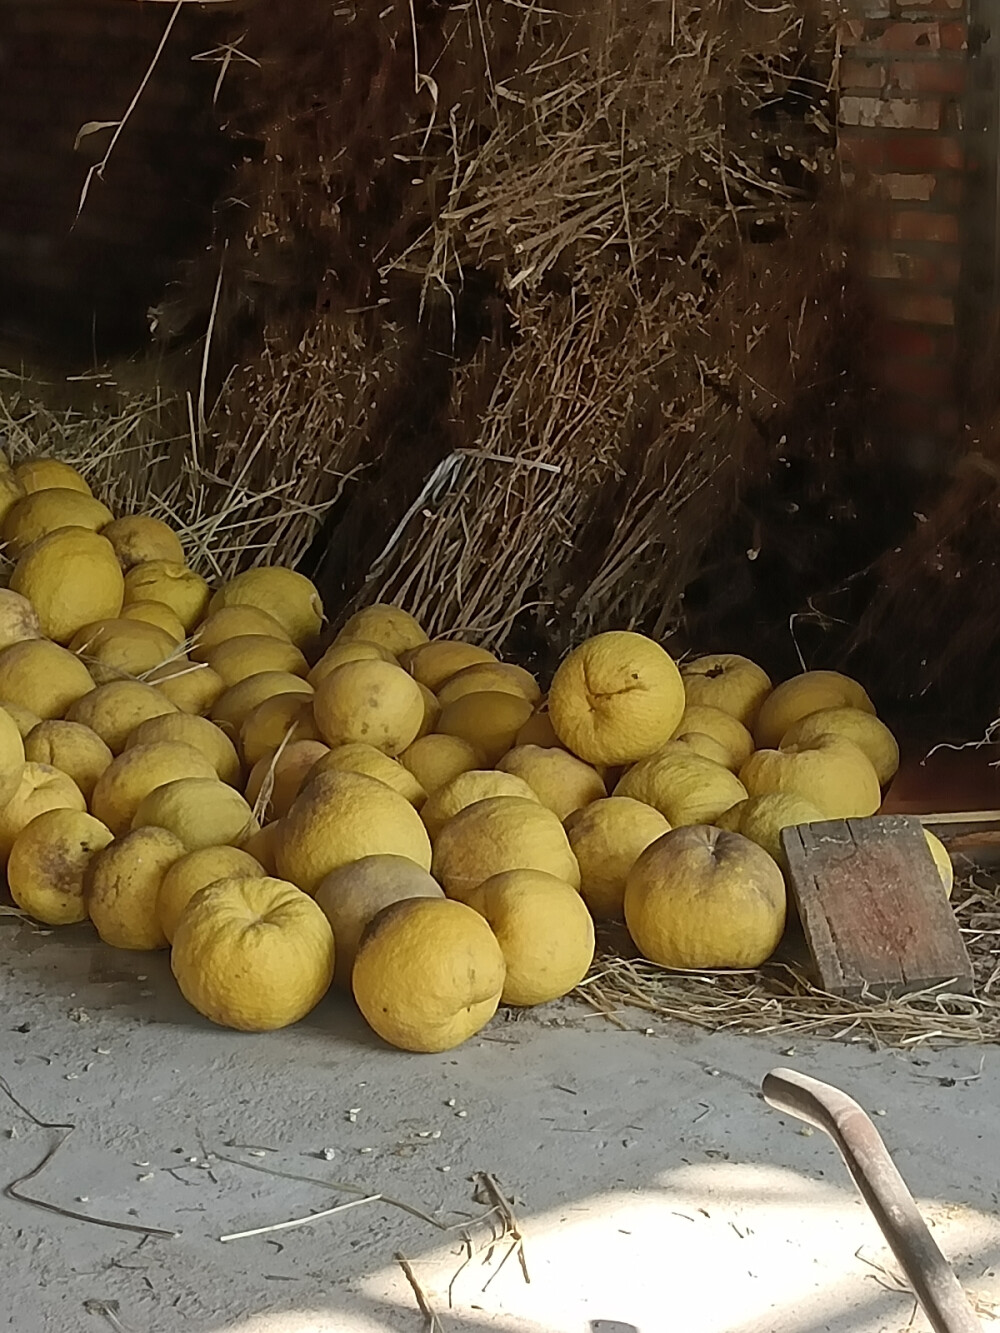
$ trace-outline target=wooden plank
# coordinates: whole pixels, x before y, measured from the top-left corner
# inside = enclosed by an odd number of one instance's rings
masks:
[[[856,997],[866,993],[882,996],[901,995],[949,982],[952,990],[966,994],[972,990],[972,966],[950,904],[944,892],[918,820],[900,815],[827,822],[786,828],[781,837],[788,860],[790,885],[820,987],[835,996]]]

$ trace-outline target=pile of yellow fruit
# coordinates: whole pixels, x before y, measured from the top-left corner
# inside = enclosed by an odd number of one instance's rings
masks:
[[[353,995],[366,1020],[386,1041],[411,1052],[448,1050],[481,1029],[501,1004],[532,1006],[566,995],[584,978],[594,958],[594,920],[624,918],[637,946],[651,961],[682,969],[753,967],[768,958],[782,937],[787,910],[780,833],[787,825],[873,814],[898,764],[897,745],[859,684],[835,672],[807,672],[776,687],[755,663],[732,654],[703,657],[678,666],[660,645],[634,632],[600,634],[567,654],[544,696],[532,674],[475,645],[429,638],[412,616],[395,606],[373,605],[352,616],[323,651],[323,606],[310,580],[285,567],[257,567],[214,589],[187,565],[179,536],[161,521],[143,516],[116,518],[71,466],[48,458],[11,466],[0,458],[0,530],[13,571],[0,596],[0,851],[13,901],[33,918],[53,926],[90,920],[105,943],[132,951],[170,948],[173,973],[187,1001],[213,1021],[243,1030],[276,1029],[304,1017],[334,984]],[[952,869],[940,843],[927,839],[949,893]]]

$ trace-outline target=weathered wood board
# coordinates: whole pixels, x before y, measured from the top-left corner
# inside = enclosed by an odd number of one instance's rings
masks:
[[[820,987],[831,994],[844,997],[900,995],[947,983],[950,990],[967,994],[973,988],[970,958],[917,819],[891,815],[797,826],[782,830],[782,841],[788,860],[790,889],[796,904]]]

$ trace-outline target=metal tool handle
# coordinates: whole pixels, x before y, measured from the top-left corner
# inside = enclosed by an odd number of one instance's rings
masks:
[[[871,1120],[856,1102],[840,1090],[792,1070],[776,1069],[765,1075],[761,1091],[769,1105],[825,1132],[836,1144],[858,1188],[910,1284],[935,1333],[982,1333],[982,1328],[955,1273],[933,1239],[909,1191]]]

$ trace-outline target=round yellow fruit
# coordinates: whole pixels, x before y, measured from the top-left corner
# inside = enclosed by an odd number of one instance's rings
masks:
[[[124,576],[124,604],[150,600],[161,602],[171,608],[189,634],[203,617],[209,602],[210,592],[208,585],[202,577],[179,561],[156,559],[132,566]]]
[[[726,747],[709,735],[697,732],[689,732],[676,735],[672,741],[667,743],[671,746],[680,746],[701,757],[709,760],[733,772],[731,757]]]
[[[253,767],[249,776],[245,793],[258,818],[266,817],[274,820],[285,815],[314,770],[316,764],[329,750],[322,742],[310,740],[289,743],[284,749],[260,759]]]
[[[511,749],[519,732],[532,713],[532,704],[521,695],[488,690],[461,696],[443,708],[436,727],[440,734],[457,736],[475,746],[486,756],[487,763],[494,764]]]
[[[657,809],[674,828],[711,823],[726,810],[747,797],[748,793],[742,782],[726,768],[674,742],[662,747],[657,755],[629,769],[617,784],[614,794],[639,800]]]
[[[441,704],[445,706],[469,694],[486,691],[492,691],[517,695],[525,699],[534,706],[541,700],[541,692],[533,676],[526,670],[516,665],[497,662],[475,664],[462,669],[449,678],[439,689],[437,696]]]
[[[386,907],[369,923],[360,941],[352,975],[352,990],[362,1015],[377,1034],[394,1047],[411,1052],[435,1053],[453,1049],[482,1029],[497,1011],[504,983],[505,963],[499,943],[482,915],[460,903],[432,898],[413,898]]]
[[[419,811],[427,799],[427,794],[412,773],[399,762],[372,746],[358,742],[338,746],[329,750],[318,759],[307,780],[326,772],[348,772],[361,773],[383,782],[401,795]]]
[[[162,741],[151,744],[135,746],[126,750],[116,758],[98,780],[91,799],[91,812],[110,828],[117,838],[128,831],[144,798],[157,787],[180,778],[195,777],[217,780],[213,764],[198,750],[180,741]]]
[[[239,846],[260,829],[260,825],[244,797],[234,789],[221,782],[213,777],[183,777],[158,786],[144,797],[133,816],[132,827],[154,826],[170,830],[190,851],[212,846],[232,845]]]
[[[493,876],[470,894],[466,902],[486,919],[499,944],[505,961],[505,979],[500,1002],[518,1007],[545,1004],[569,993],[584,979],[595,955],[595,936],[593,920],[577,889],[547,873],[531,870],[514,870]]]
[[[0,650],[20,642],[42,638],[41,629],[36,611],[28,599],[8,589],[0,589]]]
[[[772,683],[768,675],[753,661],[737,654],[718,653],[698,657],[683,664],[681,671],[688,706],[706,706],[718,709],[732,716],[748,729],[752,728],[761,706],[772,690]]]
[[[207,664],[197,663],[182,657],[175,658],[147,673],[145,679],[181,712],[202,717],[215,707],[225,691],[224,682]]]
[[[257,833],[250,836],[242,845],[242,849],[252,856],[264,869],[268,876],[277,877],[276,854],[276,842],[280,831],[279,827],[280,821],[273,821],[263,826]]]
[[[749,730],[733,715],[713,706],[689,704],[685,709],[675,735],[679,737],[692,733],[709,736],[724,748],[726,757],[723,763],[734,772],[738,771],[754,751],[753,739]]]
[[[173,564],[185,564],[185,557],[183,547],[177,534],[163,521],[145,515],[134,515],[120,518],[110,522],[103,532],[114,548],[122,568],[126,571],[137,565],[154,561],[163,561]]]
[[[83,811],[62,808],[48,810],[36,816],[17,836],[12,847],[7,867],[7,879],[11,894],[17,906],[37,920],[49,925],[68,925],[86,920],[88,913],[84,895],[84,876],[92,858],[112,841],[112,833],[99,821]]]
[[[17,792],[21,782],[22,770],[26,757],[26,751],[18,724],[5,707],[0,707],[0,807],[7,803]]]
[[[853,743],[867,756],[875,769],[882,787],[886,787],[897,772],[899,765],[899,747],[890,730],[872,713],[853,707],[826,708],[808,715],[792,725],[782,738],[781,745],[808,743],[824,735],[840,737]]]
[[[282,821],[276,841],[276,862],[281,875],[312,895],[324,877],[340,866],[369,855],[388,854],[405,856],[428,871],[431,864],[431,848],[426,829],[411,803],[380,781],[358,773],[322,773],[303,789]]]
[[[362,640],[381,646],[397,658],[404,652],[415,649],[428,642],[428,636],[414,617],[400,607],[377,603],[361,609],[350,617],[336,637],[335,643],[339,644],[354,640]]]
[[[121,754],[131,733],[146,720],[175,712],[174,706],[153,687],[134,680],[120,680],[98,686],[73,704],[66,714],[67,720],[79,723],[89,728],[99,736],[116,756]]]
[[[194,660],[205,661],[210,652],[224,642],[240,637],[265,635],[287,643],[290,639],[284,627],[269,613],[253,606],[233,605],[211,613],[198,628],[190,655]]]
[[[232,737],[237,738],[246,719],[253,710],[266,700],[276,696],[296,693],[313,698],[313,689],[306,681],[288,672],[271,672],[260,673],[224,690],[212,705],[210,712],[211,719]]]
[[[424,869],[406,858],[393,855],[373,855],[344,865],[325,877],[316,891],[316,902],[326,916],[333,931],[337,952],[335,983],[350,990],[353,966],[363,932],[373,918],[386,907],[400,901],[416,898],[444,898],[443,890]]]
[[[34,458],[18,463],[14,469],[14,474],[27,495],[49,488],[63,488],[72,489],[87,495],[92,493],[89,485],[78,471],[69,464],[53,458]]]
[[[579,809],[608,796],[605,785],[596,770],[562,749],[523,745],[510,750],[498,763],[497,770],[521,777],[531,787],[541,804],[554,812],[561,821]]]
[[[556,734],[567,749],[591,764],[622,765],[645,759],[671,738],[683,713],[685,702],[684,688],[676,664],[661,646],[644,636],[630,632],[610,632],[593,637],[568,654],[555,673],[548,698],[549,713]]]
[[[460,774],[475,769],[482,769],[485,764],[485,757],[477,747],[459,737],[432,734],[418,739],[400,755],[400,761],[414,776],[428,794],[432,795]]]
[[[811,802],[799,796],[778,793],[750,797],[723,814],[716,824],[724,830],[740,833],[758,845],[772,857],[783,871],[787,871],[787,860],[782,846],[781,833],[785,828],[825,821],[827,817]]]
[[[94,682],[83,663],[69,651],[44,639],[20,642],[0,651],[0,703],[10,702],[27,709],[43,719],[61,718],[74,702],[94,689]]]
[[[14,722],[23,740],[27,738],[31,731],[41,724],[42,720],[38,715],[16,703],[7,701],[0,705]]]
[[[16,790],[0,811],[0,859],[5,865],[17,837],[39,814],[52,810],[86,811],[86,802],[80,790],[69,776],[46,764],[27,762],[20,769]]]
[[[9,467],[0,467],[0,524],[4,520],[14,506],[23,498],[26,492]]]
[[[834,736],[824,735],[811,742],[757,751],[741,770],[741,778],[749,796],[779,793],[801,797],[819,809],[827,819],[845,819],[871,816],[879,809],[882,797],[877,775],[870,761],[852,742]]]
[[[262,759],[271,755],[281,746],[304,740],[317,741],[320,737],[314,721],[311,697],[298,693],[273,696],[265,700],[250,712],[240,728],[240,747],[245,763],[251,767]]]
[[[423,715],[416,739],[420,739],[436,731],[442,710],[441,704],[435,695],[426,686],[418,684],[423,704]]]
[[[154,626],[168,634],[175,647],[183,642],[186,636],[185,628],[174,611],[163,603],[149,600],[142,600],[123,607],[120,616],[121,620],[143,623]]]
[[[81,627],[95,621],[117,617],[122,607],[123,577],[112,547],[106,539],[88,529],[69,527],[56,530],[30,546],[19,558],[10,579],[10,589],[27,597],[35,608],[43,634],[57,643],[67,644]]]
[[[24,758],[30,762],[47,765],[67,774],[77,785],[85,798],[89,802],[97,782],[110,765],[114,756],[107,744],[89,726],[69,720],[49,720],[38,723],[26,737],[24,745]]]
[[[927,845],[933,859],[947,896],[951,897],[954,886],[954,870],[951,858],[946,848],[939,838],[929,830],[925,828],[923,832]]]
[[[295,1023],[316,1007],[331,985],[335,960],[335,944],[328,922],[314,902],[289,883],[274,878],[237,876],[218,881],[201,890],[188,906],[179,922],[171,951],[171,967],[183,996],[198,1012],[215,1023],[241,1031],[273,1031]]]
[[[218,673],[227,688],[243,680],[266,671],[281,671],[304,677],[308,671],[308,665],[301,651],[289,641],[266,635],[244,635],[229,639],[209,650],[204,657],[208,665]]]
[[[580,893],[594,917],[600,920],[618,920],[622,918],[626,877],[642,852],[671,829],[669,822],[653,807],[627,797],[614,796],[596,802],[571,814],[564,824],[571,847],[580,867]]]
[[[555,731],[549,714],[546,710],[533,714],[519,731],[515,740],[516,745],[534,745],[546,748],[564,748]]]
[[[172,942],[182,915],[196,893],[217,881],[233,877],[252,878],[265,878],[265,871],[251,854],[236,847],[224,845],[204,847],[183,855],[171,865],[162,878],[156,900],[156,910],[160,926],[168,942]]]
[[[103,684],[127,678],[137,679],[142,677],[176,653],[178,645],[165,630],[146,622],[119,618],[97,622],[83,627],[73,636],[69,646],[86,664],[96,683]]]
[[[60,528],[77,527],[99,532],[113,521],[113,515],[107,507],[92,496],[69,488],[50,488],[27,496],[14,505],[7,515],[3,525],[3,539],[14,557],[24,552],[32,543]]]
[[[812,713],[831,708],[850,707],[874,714],[875,708],[861,685],[837,671],[806,671],[786,681],[776,687],[761,706],[753,731],[758,749],[770,749],[778,747],[792,725]]]
[[[494,797],[513,796],[537,802],[539,798],[524,779],[516,775],[490,770],[467,770],[437,790],[426,802],[421,812],[424,823],[433,841],[448,821],[465,808],[480,801]]]
[[[326,676],[317,687],[313,701],[315,721],[321,737],[332,747],[355,741],[365,742],[392,756],[399,754],[416,739],[424,717],[424,703],[416,682],[400,666],[380,661],[370,660],[347,663]]]
[[[474,664],[496,662],[495,655],[478,646],[450,640],[433,640],[417,648],[408,655],[406,662],[407,668],[414,679],[436,694],[445,683],[460,670]]]
[[[234,787],[240,783],[241,765],[235,748],[227,736],[208,719],[180,712],[171,712],[144,720],[128,736],[125,746],[126,751],[140,745],[149,745],[161,742],[180,742],[188,745],[203,755],[213,767],[220,780]]]
[[[447,822],[435,839],[432,872],[449,897],[464,901],[472,891],[494,875],[511,870],[542,870],[579,889],[580,870],[562,825],[556,816],[536,800],[507,796],[501,796],[479,801],[461,811]]]
[[[771,857],[746,837],[705,826],[693,826],[671,831],[642,853],[627,876],[624,904],[626,922],[632,938],[645,957],[661,966],[689,970],[754,968],[773,954],[783,934],[786,915],[786,893],[783,875]]]
[[[327,650],[311,669],[307,677],[308,681],[314,688],[327,676],[339,667],[350,662],[369,660],[378,660],[392,663],[396,660],[388,650],[378,645],[359,640],[348,640],[336,643]]]
[[[310,643],[321,631],[323,620],[322,603],[316,588],[307,578],[293,570],[279,566],[253,568],[238,575],[223,586],[212,599],[210,609],[212,613],[233,605],[252,606],[267,612],[283,627],[293,643],[300,648]]]
[[[84,877],[84,891],[88,913],[102,940],[113,947],[132,950],[151,951],[166,947],[167,943],[157,912],[157,900],[164,875],[185,852],[185,847],[173,834],[162,828],[146,827],[119,837],[91,859]]]

